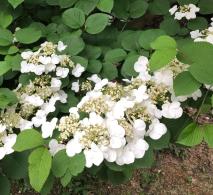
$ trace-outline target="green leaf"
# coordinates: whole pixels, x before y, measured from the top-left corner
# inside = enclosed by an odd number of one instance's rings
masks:
[[[15,93],[7,88],[0,88],[0,108],[4,109],[8,106],[10,106],[18,102],[18,100]]]
[[[12,15],[9,13],[9,11],[3,8],[4,9],[0,9],[0,27],[5,28],[6,28],[12,23],[13,19]]]
[[[148,7],[148,3],[146,1],[140,0],[134,0],[136,1],[132,1],[134,2],[130,4],[129,11],[131,17],[134,18],[138,18],[144,15],[145,14]]]
[[[54,175],[54,176],[58,177],[62,177],[66,172],[69,166],[70,160],[70,159],[67,155],[65,150],[62,150],[58,152],[53,158],[52,167],[52,171]]]
[[[123,33],[123,37],[121,43],[122,47],[126,50],[129,51],[136,50],[140,48],[138,41],[140,34],[140,32],[136,31],[127,31]]]
[[[78,28],[82,27],[85,21],[85,17],[84,13],[81,9],[75,8],[71,8],[67,10],[63,13],[62,18],[64,23],[68,26],[74,29],[78,29]]]
[[[200,13],[203,14],[212,14],[213,12],[213,0],[200,0],[199,4],[198,5],[199,9],[200,7]]]
[[[3,55],[9,55],[17,53],[19,50],[16,46],[12,45],[13,46],[0,47],[0,54]]]
[[[151,43],[152,50],[153,49],[157,50],[166,49],[176,49],[177,47],[176,41],[171,37],[169,36],[164,35],[166,36],[161,36],[156,39],[156,40]]]
[[[199,0],[177,0],[177,2],[181,5],[186,5],[191,3],[192,4],[197,4]]]
[[[54,183],[54,178],[52,174],[50,172],[50,174],[43,187],[42,188],[41,192],[39,193],[42,195],[47,195],[51,194],[51,191],[53,187]]]
[[[32,27],[26,27],[28,28],[24,28],[19,30],[15,32],[15,36],[19,42],[26,44],[30,44],[35,42],[39,40],[40,39],[42,34],[41,31]]]
[[[76,7],[84,11],[85,14],[87,15],[94,10],[97,5],[99,1],[100,0],[78,0],[76,4],[75,3],[75,7]]]
[[[88,32],[90,34],[97,34],[104,30],[108,23],[109,18],[107,14],[99,13],[95,13],[97,14],[93,14],[88,17],[85,24],[85,28],[86,32]]]
[[[211,103],[213,107],[213,94],[211,97]]]
[[[170,4],[168,0],[154,0],[154,1],[149,3],[149,10],[152,14],[157,15],[165,15],[167,14],[169,9],[170,9]]]
[[[203,139],[203,131],[197,124],[193,123],[190,124],[182,130],[182,131],[178,138],[177,143],[187,146],[193,146],[197,145],[201,143]]]
[[[0,46],[7,46],[11,44],[12,44],[13,40],[13,35],[10,31],[6,29],[1,29],[0,27]]]
[[[103,63],[103,67],[101,73],[102,77],[105,78],[109,78],[107,79],[111,80],[115,79],[118,75],[118,71],[116,67],[116,66],[111,63]]]
[[[60,179],[62,186],[65,187],[69,184],[72,178],[72,175],[68,169],[64,176]]]
[[[161,22],[160,26],[160,30],[161,29],[167,33],[168,35],[173,36],[177,34],[180,30],[180,25],[178,21],[176,20],[173,19],[175,18],[166,18]]]
[[[24,3],[24,0],[8,0],[8,1],[12,6],[14,9],[19,6],[23,1]]]
[[[11,188],[10,183],[7,177],[2,175],[1,173],[0,175],[0,194],[3,195],[9,195],[10,193],[10,186]]]
[[[202,42],[197,42],[195,43],[189,43],[180,48],[180,52],[182,55],[189,63],[187,63],[191,65],[189,69],[190,72],[199,82],[207,84],[213,85],[213,54],[212,56],[213,50],[213,45],[208,43]]]
[[[187,24],[187,27],[192,30],[194,30],[201,29],[199,30],[206,29],[208,26],[208,21],[203,17],[197,17],[196,19],[190,20],[189,21]]]
[[[123,65],[122,64],[121,73],[124,77],[129,77],[136,76],[139,74],[135,72],[134,68],[134,64],[137,60],[139,56],[140,55],[130,55],[132,56],[128,56],[125,61]]]
[[[152,42],[158,37],[165,34],[165,32],[163,30],[159,29],[150,29],[148,30],[142,31],[140,34],[139,40],[138,40],[141,47],[147,50],[151,49],[151,45],[150,47],[151,42]]]
[[[85,167],[86,161],[85,157],[83,153],[79,153],[81,154],[76,154],[76,155],[70,158],[70,161],[68,167],[69,165],[69,170],[71,174],[71,175],[76,176],[82,172],[83,172],[83,171]]]
[[[124,60],[127,54],[123,49],[117,48],[118,49],[113,49],[108,51],[105,55],[104,60],[107,62],[112,63],[116,63]]]
[[[63,8],[67,8],[72,6],[79,0],[59,0],[59,2],[58,2],[60,7]]]
[[[100,73],[100,72],[102,68],[102,63],[98,60],[89,60],[88,66],[87,67],[87,71],[91,73],[96,74]]]
[[[209,147],[213,148],[213,125],[211,124],[210,124],[203,126],[204,138],[204,139],[207,143]]]
[[[102,52],[101,48],[96,46],[90,45],[86,45],[85,50],[84,50],[82,55],[89,59],[95,59],[99,58]]]
[[[13,56],[9,55],[8,54],[5,58],[5,60],[9,65],[10,63],[10,65],[12,69],[12,71],[19,71],[20,69],[20,63],[21,65],[22,58],[20,54],[17,54]]]
[[[4,172],[9,178],[16,179],[21,179],[26,177],[27,176],[28,162],[28,152],[24,152],[20,153],[14,153],[6,156],[2,161],[2,167],[4,171]]]
[[[30,183],[33,188],[38,192],[40,192],[48,177],[50,172],[52,160],[51,154],[49,153],[48,149],[47,149],[43,147],[35,149],[30,155],[29,158],[29,173]]]
[[[114,0],[100,0],[98,4],[97,3],[97,8],[102,11],[105,12],[110,13],[112,9],[114,4]]]
[[[85,45],[85,44],[82,38],[78,36],[74,35],[71,35],[63,37],[61,39],[64,43],[65,45],[66,43],[67,47],[65,51],[66,52],[71,55],[76,55],[78,54],[84,49]]]
[[[175,57],[177,53],[176,49],[174,49],[170,48],[172,49],[168,49],[156,50],[152,55],[150,61],[150,69],[151,71],[155,71],[169,64]]]
[[[3,75],[11,69],[10,65],[5,61],[0,61],[0,76]]]
[[[200,88],[201,84],[196,80],[192,76],[189,71],[185,71],[177,75],[177,76],[174,81],[173,86],[175,93],[176,96],[179,96],[190,95],[194,92]]]
[[[40,133],[37,131],[33,129],[29,129],[21,132],[18,136],[15,144],[13,148],[14,148],[14,150],[19,152],[34,148],[40,146],[44,144],[44,141]]]

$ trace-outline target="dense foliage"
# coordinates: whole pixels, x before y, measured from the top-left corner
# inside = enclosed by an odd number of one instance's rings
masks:
[[[209,147],[213,147],[213,94],[213,0],[50,0],[2,0],[0,7],[0,159],[0,194],[10,194],[10,182],[22,179],[38,192],[45,194],[49,193],[55,181],[59,181],[65,187],[71,184],[74,177],[78,177],[82,174],[91,174],[116,184],[128,181],[135,169],[153,166],[155,151],[168,147],[170,143],[193,146],[205,141]]]

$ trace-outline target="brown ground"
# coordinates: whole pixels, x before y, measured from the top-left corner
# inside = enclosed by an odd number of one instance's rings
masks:
[[[128,183],[124,185],[117,186],[105,185],[100,188],[100,194],[106,195],[110,194],[111,195],[213,195],[213,149],[209,149],[205,144],[203,144],[192,149],[186,149],[182,150],[175,148],[171,152],[171,150],[163,152],[157,156],[157,163],[155,167],[150,170],[141,170],[136,172],[132,180]]]
[[[134,175],[131,181],[126,184],[115,186],[110,185],[102,182],[89,181],[90,190],[89,195],[213,195],[213,149],[209,149],[204,143],[192,149],[182,149],[175,147],[169,150],[164,151],[158,154],[155,166],[150,170],[138,170]],[[12,195],[33,195],[37,194],[29,190],[20,190],[19,186],[15,186]],[[55,186],[55,190],[50,195],[62,195],[61,189]],[[66,193],[66,195],[75,195],[72,193]]]

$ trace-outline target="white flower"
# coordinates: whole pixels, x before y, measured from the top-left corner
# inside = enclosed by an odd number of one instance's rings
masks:
[[[4,132],[6,129],[6,125],[0,123],[0,133]]]
[[[202,36],[202,35],[199,30],[194,30],[196,31],[191,31],[190,34],[192,39],[195,39],[201,36]]]
[[[75,82],[72,82],[72,84],[71,89],[77,93],[77,91],[78,93],[80,89],[79,80]]]
[[[140,103],[144,100],[148,99],[149,97],[147,93],[146,94],[147,87],[144,85],[141,86],[137,89],[132,90],[132,94],[134,98],[134,100],[137,102],[135,103]]]
[[[60,90],[62,84],[61,80],[60,80],[56,78],[52,78],[51,81],[51,89],[55,92]]]
[[[166,118],[172,119],[176,119],[182,116],[183,112],[183,110],[180,106],[180,102],[174,102],[170,103],[166,103],[162,105],[162,115]]]
[[[60,52],[61,52],[67,48],[67,45],[63,45],[65,44],[61,41],[59,41],[57,46],[57,50]]]
[[[170,9],[169,10],[170,14],[173,15],[178,9],[177,5],[175,5]]]
[[[158,84],[163,84],[170,87],[173,86],[173,72],[171,70],[165,69],[163,69],[154,73],[153,80]]]
[[[91,148],[87,150],[84,150],[84,154],[86,159],[86,167],[88,168],[92,167],[93,164],[97,166],[98,166],[103,162],[104,158],[102,151],[100,150],[96,144],[92,143],[91,146]]]
[[[134,66],[134,70],[139,73],[141,72],[145,72],[147,70],[148,62],[149,64],[148,58],[144,56],[140,56],[136,62],[135,62]]]
[[[69,113],[72,114],[74,114],[78,119],[80,116],[78,112],[78,108],[77,107],[73,107],[69,109]]]
[[[18,135],[14,134],[5,135],[7,134],[3,135],[3,137],[1,137],[1,142],[2,140],[3,145],[4,146],[0,147],[0,160],[4,158],[5,155],[10,154],[14,151],[12,147],[13,147],[16,141],[17,136]]]
[[[31,51],[26,51],[21,53],[21,57],[25,60],[26,60],[30,59],[33,55],[34,53]]]
[[[102,89],[105,85],[107,85],[109,81],[107,80],[109,79],[104,79],[102,80],[101,80],[95,84],[94,90],[98,91]]]
[[[133,125],[134,131],[137,136],[139,136],[143,137],[145,135],[146,131],[145,132],[146,127],[146,123],[142,120],[140,119],[136,119],[138,120],[135,120]]]
[[[60,90],[57,92],[59,97],[59,101],[62,103],[67,103],[67,99],[68,97],[67,93],[66,93],[62,90]]]
[[[73,157],[75,154],[79,154],[82,151],[83,147],[80,142],[80,137],[81,139],[82,135],[80,132],[76,132],[78,133],[75,133],[74,138],[69,141],[66,146],[66,152],[69,157]]]
[[[200,8],[197,7],[193,4],[188,4],[190,5],[185,5],[177,7],[177,5],[173,6],[169,11],[171,15],[175,15],[175,19],[180,20],[185,17],[188,20],[197,18],[196,17],[196,12],[199,12]]]
[[[37,75],[39,76],[43,74],[45,71],[45,66],[43,65],[35,65],[31,71],[32,72],[33,72]]]
[[[198,90],[194,92],[189,96],[193,98],[194,101],[195,99],[195,101],[202,96],[202,93],[200,89],[198,89]]]
[[[143,139],[138,139],[134,140],[132,142],[128,143],[127,148],[133,153],[135,158],[141,158],[145,155],[145,151],[147,151],[149,147],[148,143]]]
[[[43,123],[41,128],[42,132],[42,137],[45,138],[52,137],[53,132],[56,127],[57,120],[58,120],[57,118],[53,118],[50,122],[47,121]]]
[[[52,63],[51,62],[51,57],[47,56],[39,56],[39,62],[45,65]]]
[[[76,77],[80,77],[83,72],[85,71],[85,67],[81,66],[83,65],[77,64],[73,70],[72,71],[72,75],[74,75]]]
[[[49,150],[52,156],[53,156],[60,151],[64,149],[65,149],[65,145],[61,144],[60,145],[56,139],[52,139],[49,143]]]
[[[46,114],[44,110],[39,110],[35,113],[37,114],[32,118],[32,122],[35,127],[39,127],[44,123],[46,122]]]
[[[31,129],[33,127],[33,123],[34,122],[23,119],[21,119],[19,123],[19,127],[18,128],[22,131],[27,129]]]
[[[105,159],[109,162],[114,162],[116,160],[117,156],[116,150],[110,149],[111,148],[107,148],[103,150],[102,151],[104,156],[104,160]]]
[[[101,80],[100,76],[99,78],[97,74],[93,74],[92,76],[87,78],[89,80],[95,82],[93,83],[97,83],[101,81]]]
[[[25,102],[32,105],[36,107],[38,107],[44,104],[44,100],[43,99],[42,100],[40,96],[36,95],[32,95],[30,96],[26,96],[24,100],[24,102]]]
[[[56,69],[56,76],[63,78],[66,78],[67,77],[69,73],[69,69],[68,68],[58,67]]]
[[[153,140],[157,140],[161,138],[167,131],[167,130],[166,126],[162,123],[161,124],[158,120],[154,120],[150,126],[149,125],[149,130],[147,131],[147,135],[153,139]]]

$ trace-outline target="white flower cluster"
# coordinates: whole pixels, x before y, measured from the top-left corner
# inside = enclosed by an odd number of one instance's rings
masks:
[[[212,21],[210,25],[211,25],[211,26],[204,30],[197,30],[190,32],[192,40],[193,38],[195,42],[208,42],[212,44],[213,44],[213,18],[211,18],[211,22]]]
[[[20,84],[18,86],[14,91],[19,99],[18,103],[4,110],[0,114],[0,159],[4,157],[4,155],[13,152],[12,147],[15,143],[16,139],[16,135],[12,133],[14,128],[18,129],[21,131],[35,127],[37,128],[41,128],[43,138],[52,137],[53,131],[56,127],[58,119],[49,117],[49,114],[56,110],[56,102],[67,103],[67,94],[62,89],[62,83],[61,79],[66,78],[71,70],[72,75],[79,78],[85,70],[85,68],[79,64],[75,65],[73,63],[68,55],[58,55],[57,52],[61,52],[67,47],[60,40],[57,45],[56,45],[51,42],[44,42],[36,52],[26,51],[21,54],[23,60],[21,63],[21,73],[32,73],[34,74],[28,84],[24,85]]]
[[[60,78],[66,78],[68,75],[71,69],[72,69],[72,74],[76,77],[80,77],[81,75],[85,70],[85,68],[79,64],[75,66],[68,55],[58,55],[57,52],[61,52],[66,49],[67,46],[62,43],[64,42],[59,41],[58,44],[54,44],[51,42],[44,42],[38,50],[34,52],[32,51],[27,51],[22,53],[21,55],[24,60],[21,63],[21,72],[24,73],[34,72],[37,75],[42,75],[43,73],[47,74],[48,73],[55,72],[56,76]]]
[[[183,6],[174,5],[169,11],[171,15],[175,15],[174,19],[181,20],[182,18],[186,18],[188,20],[197,18],[196,17],[196,12],[199,12],[200,8],[196,7],[196,5],[192,4],[188,4],[190,5],[181,5]]]
[[[10,154],[14,151],[12,147],[13,147],[16,141],[16,139],[17,135],[15,134],[10,133],[8,134],[6,130],[7,127],[3,124],[0,123],[0,160],[4,158],[4,156]]]
[[[58,151],[66,147],[67,156],[73,156],[83,151],[86,158],[86,167],[91,167],[93,164],[97,166],[101,164],[104,159],[110,162],[114,162],[120,165],[129,164],[133,163],[136,159],[142,158],[149,147],[148,144],[144,138],[149,137],[154,140],[160,139],[167,131],[167,127],[160,121],[163,118],[175,119],[181,117],[183,111],[178,101],[171,101],[173,75],[171,76],[163,75],[159,72],[151,75],[148,70],[148,60],[145,56],[141,56],[134,65],[134,70],[140,74],[137,77],[130,80],[125,79],[124,83],[120,84],[116,82],[110,82],[106,79],[100,79],[96,74],[87,79],[94,83],[94,88],[86,93],[77,106],[70,108],[70,115],[61,117],[57,128],[60,130],[59,143],[53,139],[50,145],[50,150],[53,155]],[[86,113],[85,117],[80,117],[81,113]]]

